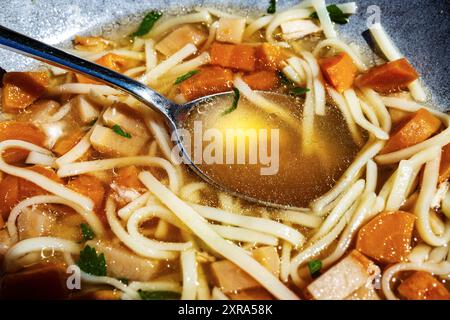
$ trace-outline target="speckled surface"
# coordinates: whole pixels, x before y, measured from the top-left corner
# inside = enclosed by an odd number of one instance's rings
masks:
[[[207,6],[244,8],[245,12],[266,11],[269,0],[207,0],[203,1],[189,0],[41,0],[0,0],[0,23],[12,29],[19,31],[53,45],[68,46],[74,35],[82,33],[98,33],[133,23],[148,9],[159,9],[178,12],[188,10],[195,6]],[[399,48],[420,72],[433,97],[433,105],[441,109],[450,110],[450,0],[359,0],[358,14],[352,17],[348,25],[337,27],[341,36],[367,46],[361,34],[366,30],[367,8],[372,5],[377,5],[381,11],[381,22],[393,39]],[[0,66],[8,70],[22,70],[32,68],[36,62],[0,49]],[[299,3],[299,1],[279,0],[278,8],[284,8]],[[328,1],[329,2],[348,2],[344,0]]]

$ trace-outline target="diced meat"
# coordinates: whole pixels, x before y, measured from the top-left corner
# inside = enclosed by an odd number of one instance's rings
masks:
[[[17,226],[19,234],[19,239],[24,240],[30,238],[45,236],[50,236],[53,227],[54,227],[56,220],[55,216],[50,212],[40,207],[33,206],[35,207],[28,207],[22,210],[17,220]]]
[[[446,287],[429,273],[422,271],[417,271],[405,280],[399,285],[398,290],[399,294],[408,300],[450,300],[450,294]]]
[[[211,269],[216,285],[222,292],[227,293],[231,293],[261,287],[259,283],[247,273],[234,264],[228,260],[220,260],[222,261],[213,262],[211,265]]]
[[[321,31],[320,27],[310,20],[298,19],[300,20],[292,20],[284,22],[280,25],[282,30],[284,40],[296,40],[304,37],[310,34],[315,33]]]
[[[78,117],[82,124],[87,124],[91,123],[96,120],[99,116],[100,112],[99,108],[83,95],[77,95],[75,98],[71,99],[69,103],[70,103],[77,113]]]
[[[314,281],[307,287],[308,292],[315,300],[339,300],[343,299],[361,287],[365,285],[369,278],[371,265],[373,267],[373,262],[368,259],[356,250],[354,250],[346,257],[329,269]]]
[[[117,104],[112,107],[108,108],[103,115],[103,121],[107,126],[112,127],[115,125],[119,125],[124,131],[129,133],[133,136],[138,136],[146,138],[149,138],[148,130],[144,122],[139,114],[135,114],[130,108],[123,104]]]
[[[279,83],[279,79],[276,72],[268,70],[264,70],[260,71],[257,71],[244,76],[243,79],[250,87],[251,89],[255,90],[259,90],[266,91],[275,89]]]
[[[325,78],[335,89],[341,93],[346,90],[352,87],[355,78],[357,73],[357,68],[348,54],[344,52],[332,57],[320,59],[319,62],[322,72]]]
[[[185,25],[173,31],[157,44],[156,43],[155,49],[160,52],[166,56],[170,56],[181,49],[189,43],[193,44],[198,47],[205,41],[207,37],[205,33],[199,28],[192,25]]]
[[[10,72],[3,76],[2,106],[4,112],[18,112],[26,108],[44,94],[49,84],[49,77],[47,72]]]
[[[264,246],[266,247],[261,247],[256,249],[252,251],[252,254],[256,261],[257,261],[276,276],[277,278],[279,277],[280,269],[280,258],[278,253],[275,247],[269,246]]]
[[[245,30],[246,22],[246,18],[227,18],[223,17],[219,19],[217,32],[216,35],[216,41],[238,44],[242,42],[243,36]]]
[[[410,252],[413,228],[414,228],[415,216],[409,213],[401,211],[395,212],[384,212],[379,214],[360,229],[357,239],[356,249],[362,253],[382,263],[397,263],[405,260]]]
[[[434,116],[427,110],[423,108],[412,114],[395,127],[391,133],[388,141],[380,153],[384,154],[397,151],[417,144],[426,140],[438,131],[441,125],[440,120]]]
[[[164,261],[143,258],[136,255],[124,247],[104,241],[98,241],[94,242],[89,242],[88,245],[95,247],[98,252],[104,253],[107,264],[107,271],[109,276],[127,279],[131,281],[149,281],[157,277],[160,272],[163,262]]]
[[[242,44],[223,44],[218,42],[214,42],[211,47],[210,55],[211,57],[211,64],[220,66],[226,68],[228,68],[245,71],[254,71],[256,64],[255,48],[248,45]]]
[[[347,297],[346,296],[346,300],[380,300],[380,298],[374,288],[372,284],[364,286],[363,286],[357,290]]]
[[[96,125],[91,135],[90,140],[93,147],[99,152],[106,155],[115,156],[133,156],[137,155],[142,149],[145,145],[148,139],[138,136],[133,136],[129,138],[124,137],[115,132],[111,129],[100,125]]]

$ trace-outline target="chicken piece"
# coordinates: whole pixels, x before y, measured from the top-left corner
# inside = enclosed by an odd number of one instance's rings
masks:
[[[297,19],[299,20],[292,20],[284,22],[280,25],[282,30],[283,35],[282,35],[285,40],[296,40],[304,37],[310,34],[318,32],[323,30],[313,22],[310,20]]]
[[[149,139],[138,136],[132,136],[129,138],[123,136],[117,133],[111,129],[100,125],[96,125],[91,135],[90,140],[93,147],[99,152],[106,155],[115,156],[133,156],[138,155],[141,150]]]
[[[218,27],[216,35],[216,40],[222,42],[226,42],[236,44],[238,44],[242,42],[246,24],[246,18],[229,18],[221,17],[218,22]]]
[[[117,278],[124,278],[133,281],[149,281],[158,276],[165,261],[149,259],[138,256],[122,246],[105,241],[100,240],[98,241],[91,241],[86,244],[92,247],[95,247],[97,251],[104,254],[107,265],[107,269],[108,275]]]
[[[50,236],[53,228],[56,222],[55,216],[50,212],[41,207],[34,206],[32,207],[28,207],[22,210],[17,220],[17,226],[19,234],[19,239],[24,240],[30,238],[45,236]]]
[[[280,269],[280,258],[276,248],[272,246],[264,246],[266,247],[261,247],[256,249],[252,251],[252,254],[256,261],[257,261],[276,276],[277,278],[279,277]]]
[[[96,120],[99,116],[100,112],[99,108],[83,95],[78,95],[69,101],[71,105],[77,113],[78,117],[82,124],[87,124],[91,123]]]
[[[157,44],[156,43],[155,49],[160,52],[166,56],[170,56],[181,49],[188,44],[191,43],[198,47],[205,41],[207,37],[205,33],[200,29],[194,26],[190,25],[185,25],[173,31]]]
[[[366,285],[358,289],[350,295],[349,296],[344,299],[346,300],[380,300],[380,298],[374,288],[373,285]]]
[[[351,253],[335,265],[329,269],[314,281],[307,287],[308,292],[315,300],[340,300],[350,295],[350,294],[366,284],[371,275],[370,270],[375,264],[357,251],[353,250]]]
[[[234,264],[228,260],[221,260],[223,261],[218,261],[211,264],[211,270],[216,283],[216,286],[219,287],[222,292],[226,293],[230,293],[244,290],[257,288],[262,286],[258,282],[247,273]]]
[[[103,120],[105,124],[109,127],[113,127],[115,125],[119,125],[124,131],[129,133],[133,136],[137,136],[149,139],[150,136],[147,128],[145,124],[140,115],[134,113],[130,108],[122,104],[118,104],[114,106],[107,109],[103,115]]]
[[[429,273],[422,271],[417,271],[409,277],[400,284],[398,288],[400,295],[409,300],[450,300],[450,294],[446,287]]]

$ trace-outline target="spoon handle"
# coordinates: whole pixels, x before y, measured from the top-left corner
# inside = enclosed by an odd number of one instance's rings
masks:
[[[0,47],[34,58],[43,62],[76,72],[105,83],[128,93],[137,99],[163,115],[166,119],[171,120],[169,116],[169,110],[175,104],[158,93],[141,83],[119,73],[56,48],[4,27],[0,25]]]

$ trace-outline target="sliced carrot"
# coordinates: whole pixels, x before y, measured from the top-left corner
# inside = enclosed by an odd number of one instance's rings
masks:
[[[43,189],[39,186],[27,180],[23,179],[19,179],[20,192],[19,197],[19,201],[31,197],[39,195],[47,194],[50,193]],[[58,176],[53,169],[48,168],[36,165],[28,168],[27,169],[40,174],[58,183],[64,183]]]
[[[118,55],[112,53],[108,53],[97,60],[94,62],[96,63],[110,69],[119,72],[125,71],[123,70],[127,68],[127,59],[124,58]],[[81,83],[96,84],[100,84],[101,82],[94,80],[90,79],[90,78],[80,74],[76,74],[77,81]]]
[[[256,61],[255,48],[247,45],[239,44],[235,45],[233,44],[226,44],[214,42],[211,47],[210,56],[211,54],[211,64],[218,65],[222,67],[240,70],[245,71],[255,71]]]
[[[61,156],[63,155],[72,149],[82,138],[86,133],[84,131],[80,130],[74,130],[76,131],[70,133],[66,136],[57,141],[53,149],[53,151],[56,155]]]
[[[0,211],[1,215],[5,220],[8,218],[10,211],[14,205],[18,203],[19,199],[19,178],[14,176],[6,175],[0,184]]]
[[[449,179],[450,177],[450,144],[447,144],[447,145],[443,147],[442,151],[440,167],[439,178],[439,182],[443,182]]]
[[[415,218],[413,214],[401,211],[394,212],[383,212],[370,221],[364,226],[359,231],[356,244],[356,249],[367,256],[383,263],[397,263],[405,260],[410,250],[411,241]]]
[[[95,207],[95,211],[101,210],[105,193],[105,189],[101,181],[93,176],[85,175],[81,175],[76,178],[70,181],[67,185],[67,187],[75,191],[92,199],[94,203]]]
[[[414,145],[424,141],[438,131],[441,125],[440,120],[434,116],[428,111],[425,109],[420,109],[409,117],[405,119],[394,128],[390,135],[390,138],[380,153],[383,154],[400,150]]]
[[[320,59],[319,62],[322,72],[327,82],[331,84],[337,91],[342,92],[352,87],[355,78],[358,70],[350,56],[347,53],[343,52],[335,56],[327,58]]]
[[[11,140],[21,140],[35,144],[39,146],[43,146],[46,138],[45,134],[39,130],[36,126],[28,122],[8,121],[0,122],[0,141]],[[3,159],[8,163],[14,163],[19,162],[25,160],[29,153],[29,151],[22,149],[14,148],[6,150],[3,154]]]
[[[450,300],[450,294],[446,287],[429,273],[424,271],[417,271],[409,277],[400,284],[398,288],[400,295],[409,300]]]
[[[141,182],[138,177],[139,173],[140,172],[136,166],[128,166],[130,167],[125,167],[118,170],[117,173],[116,177],[114,178],[114,182],[119,186],[123,188],[132,189],[137,190],[135,191],[141,192],[146,190],[144,185]]]
[[[49,84],[49,77],[47,72],[10,72],[4,75],[3,80],[2,106],[4,112],[10,112],[14,113],[26,108],[44,94]]]
[[[233,83],[233,74],[231,70],[215,66],[210,67],[206,67],[201,69],[199,73],[184,81],[180,85],[180,90],[184,97],[188,100],[193,100],[200,97],[216,93],[225,92],[231,90]]]
[[[404,88],[410,83],[420,77],[416,71],[405,58],[401,59],[386,63],[382,65],[373,67],[368,71],[360,76],[355,80],[355,84],[359,87],[368,87],[382,93],[385,93],[398,91]]]
[[[254,90],[271,90],[277,87],[279,83],[279,79],[275,71],[263,70],[261,71],[257,71],[249,74],[243,77],[243,80]]]
[[[255,52],[257,61],[257,69],[259,70],[266,69],[275,70],[281,70],[283,61],[289,56],[286,52],[282,47],[274,45],[267,43],[263,43],[262,45],[257,47]]]

